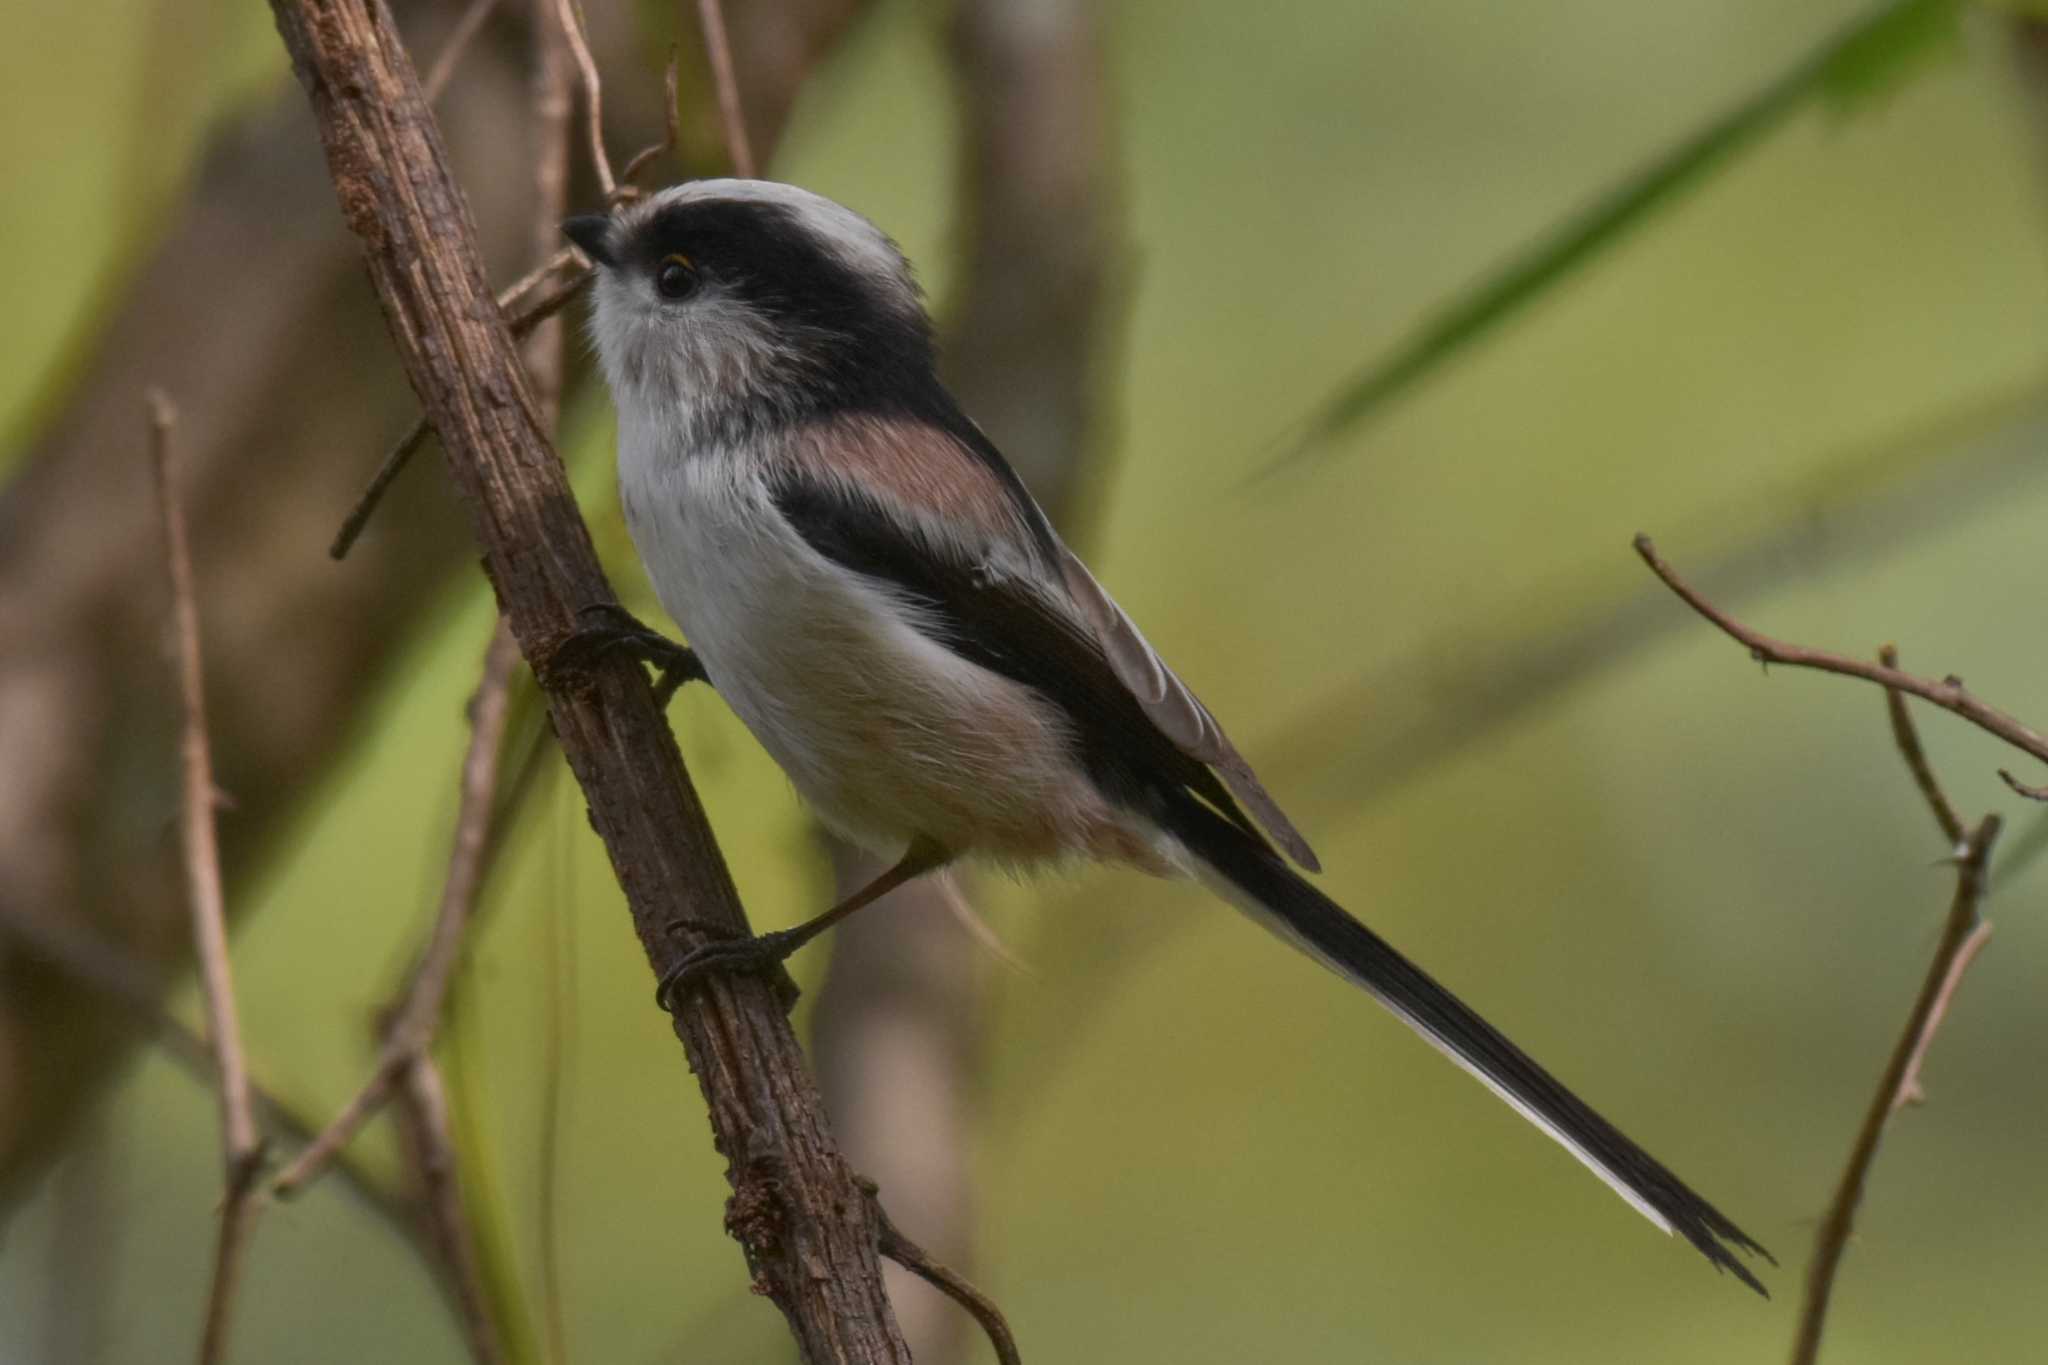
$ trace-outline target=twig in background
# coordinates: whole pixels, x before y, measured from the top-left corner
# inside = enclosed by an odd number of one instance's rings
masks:
[[[406,1064],[398,1079],[394,1106],[409,1164],[418,1177],[424,1207],[423,1214],[454,1291],[453,1295],[476,1365],[498,1365],[507,1358],[484,1278],[457,1174],[445,1087],[431,1056],[422,1051]]]
[[[618,187],[604,144],[602,112],[602,88],[601,79],[587,41],[578,0],[557,0],[557,12],[563,33],[581,76],[593,170],[604,198],[608,203],[613,199]]]
[[[1975,698],[1954,675],[1937,682],[1903,672],[1891,666],[1779,641],[1747,627],[1715,606],[1681,578],[1658,553],[1648,535],[1637,534],[1633,546],[1659,579],[1699,614],[1745,647],[1758,662],[1803,667],[1866,680],[1887,688],[1917,696],[1972,723],[2043,762],[2048,764],[2048,739],[2006,713]],[[2048,800],[2048,791],[2026,787],[2001,770],[2001,775],[2017,793]]]
[[[273,1188],[280,1197],[294,1194],[310,1181],[382,1106],[407,1068],[426,1053],[437,1029],[449,978],[458,962],[479,882],[482,857],[487,844],[499,756],[506,721],[508,684],[519,653],[504,622],[499,620],[486,652],[483,672],[472,706],[472,736],[463,766],[454,844],[434,929],[407,990],[394,1009],[374,1073],[336,1117],[275,1180]]]
[[[217,798],[207,734],[196,592],[185,519],[175,491],[170,442],[176,415],[167,397],[154,389],[148,394],[150,459],[165,538],[165,554],[171,590],[182,711],[181,758],[183,781],[180,825],[195,948],[206,1009],[209,1039],[216,1060],[225,1170],[225,1192],[199,1358],[204,1365],[223,1359],[242,1260],[258,1209],[252,1198],[265,1151],[254,1117],[233,989],[215,819]]]
[[[27,914],[0,904],[0,929],[37,959],[113,1001],[188,1077],[212,1090],[219,1078],[217,1058],[205,1038],[162,1006],[166,989],[159,972],[133,955],[121,944],[93,936],[51,916]],[[412,1245],[425,1252],[412,1208],[386,1183],[344,1154],[335,1165],[361,1201]],[[280,1139],[297,1144],[311,1141],[319,1127],[296,1107],[251,1076],[249,1086],[252,1106],[262,1127]]]
[[[429,104],[436,103],[461,59],[497,5],[498,0],[471,0],[451,31],[422,82],[422,93]]]
[[[573,132],[572,105],[573,66],[566,33],[551,12],[551,0],[532,0],[532,93],[535,163],[530,239],[535,256],[546,260],[560,244],[560,224],[567,212]],[[568,1353],[559,1225],[560,1165],[566,992],[561,958],[551,956],[547,971],[536,1221],[541,1316],[550,1365],[566,1365]],[[533,328],[521,350],[545,432],[558,439],[564,368],[563,325],[558,319]],[[544,913],[552,946],[558,941],[554,932],[567,912],[564,896],[550,896]],[[478,883],[488,876],[498,844],[495,831],[483,851]],[[629,183],[642,163],[638,157],[625,170]],[[675,124],[672,85],[666,127]]]
[[[756,179],[757,169],[746,127],[720,0],[697,0],[698,17],[714,79],[723,134],[729,163],[736,177]]]
[[[514,337],[524,336],[566,307],[593,278],[593,271],[574,248],[564,248],[499,294],[498,304]],[[366,488],[344,520],[328,550],[331,558],[339,561],[347,556],[394,479],[425,441],[432,428],[423,414],[388,452]],[[558,280],[552,278],[568,266],[575,272]]]
[[[1811,1365],[1817,1358],[1832,1289],[1887,1120],[1903,1105],[1919,1100],[1919,1066],[1942,1020],[1959,979],[1991,931],[1979,917],[1989,857],[2000,828],[1998,816],[1988,815],[1963,841],[1957,863],[1957,884],[1941,937],[1903,1032],[1890,1056],[1819,1231],[1801,1309],[1792,1357],[1793,1365]]]
[[[665,127],[663,139],[646,147],[629,159],[621,173],[622,186],[617,197],[624,198],[628,189],[635,195],[641,192],[636,182],[643,171],[659,156],[680,146],[679,59],[676,49],[672,46],[664,71]]]

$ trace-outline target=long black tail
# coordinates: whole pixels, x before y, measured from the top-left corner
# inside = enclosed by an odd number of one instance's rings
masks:
[[[1275,853],[1187,793],[1170,797],[1160,823],[1214,874],[1218,891],[1343,976],[1360,985],[1407,1024],[1561,1144],[1642,1213],[1669,1232],[1683,1236],[1713,1262],[1768,1298],[1768,1292],[1729,1247],[1760,1254],[1775,1264],[1769,1253],[1437,982],[1288,867]]]

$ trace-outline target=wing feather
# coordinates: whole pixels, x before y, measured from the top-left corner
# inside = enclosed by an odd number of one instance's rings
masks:
[[[1183,683],[1076,555],[1061,542],[1042,511],[996,449],[971,422],[948,404],[934,414],[843,416],[816,424],[788,446],[783,510],[820,552],[913,590],[927,604],[942,598],[949,635],[980,634],[973,647],[1009,658],[1021,647],[999,632],[1039,633],[1034,682],[1065,707],[1137,713],[1121,722],[1148,729],[1180,758],[1218,774],[1225,788],[1289,856],[1309,871],[1320,871],[1318,859],[1198,697]],[[1159,778],[1188,785],[1186,762],[1168,762],[1154,749]],[[874,509],[864,520],[841,516],[852,500],[866,498]],[[1073,636],[1076,626],[1086,638],[1050,651],[1041,646],[1055,635]],[[879,544],[876,537],[916,532],[921,545]],[[989,573],[995,564],[1025,570],[1026,585],[1013,574]]]

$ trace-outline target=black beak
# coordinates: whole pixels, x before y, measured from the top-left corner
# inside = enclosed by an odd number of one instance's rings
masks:
[[[612,246],[613,219],[605,215],[584,215],[567,219],[561,225],[563,233],[580,249],[597,264],[607,267],[616,266],[617,262]]]

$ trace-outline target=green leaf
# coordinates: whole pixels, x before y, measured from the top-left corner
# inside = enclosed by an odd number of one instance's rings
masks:
[[[1957,0],[1895,0],[1834,35],[1777,78],[1722,113],[1543,236],[1522,253],[1428,315],[1395,349],[1344,384],[1304,425],[1299,436],[1260,473],[1264,477],[1328,449],[1335,438],[1378,414],[1441,366],[1566,278],[1569,274],[1732,159],[1814,97],[1853,107],[1923,67],[1925,58],[1952,45],[1957,28]]]

